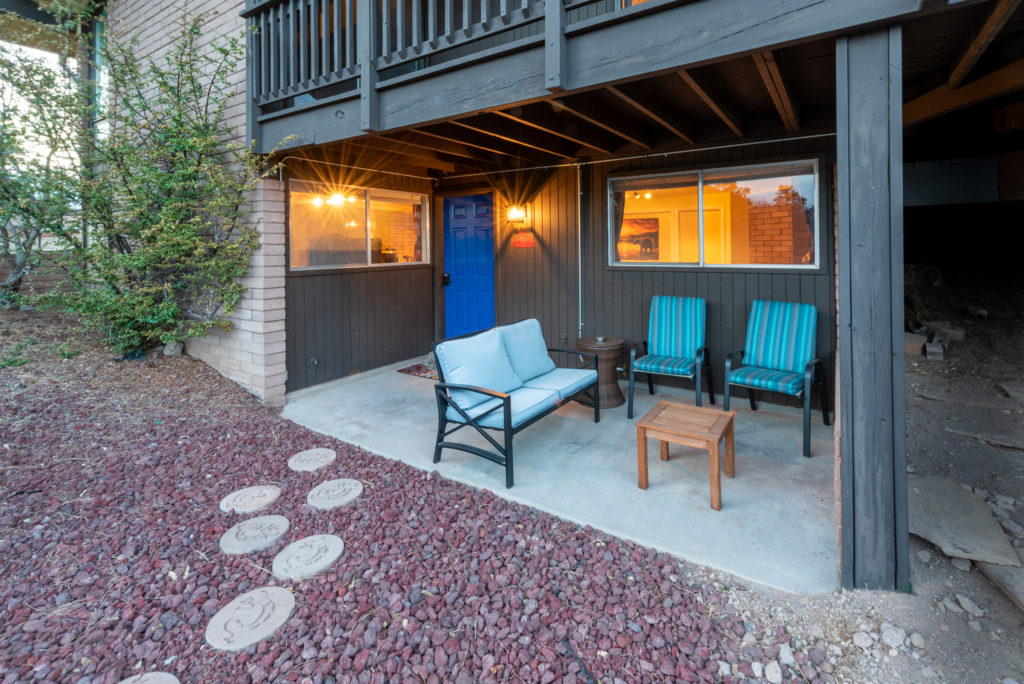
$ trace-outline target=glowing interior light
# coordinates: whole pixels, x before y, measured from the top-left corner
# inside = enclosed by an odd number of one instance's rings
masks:
[[[649,192],[645,192],[644,197],[646,199],[651,199],[652,195],[651,192],[647,191]]]
[[[318,207],[318,208],[323,206],[324,202],[323,198],[319,196],[315,196],[312,200],[312,202],[313,206]]]
[[[344,202],[345,198],[343,195],[337,193],[332,195],[327,199],[327,203],[333,206],[340,206]]]
[[[348,196],[347,199],[348,202],[351,203],[355,202],[356,200],[355,196]]]

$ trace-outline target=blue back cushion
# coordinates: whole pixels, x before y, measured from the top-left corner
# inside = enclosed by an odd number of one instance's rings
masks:
[[[536,319],[528,319],[512,324],[498,327],[512,368],[523,382],[527,381],[554,370],[556,366],[549,356],[539,323]]]
[[[652,300],[648,336],[648,352],[652,355],[694,359],[698,349],[705,344],[705,331],[706,305],[704,299],[699,298],[668,296],[654,296]]]
[[[443,373],[445,381],[449,383],[477,386],[502,392],[508,392],[522,386],[522,382],[510,365],[501,335],[497,330],[492,329],[470,337],[445,341],[437,344],[435,348],[437,361]],[[461,408],[466,409],[493,398],[483,394],[456,390],[452,392],[452,398]]]
[[[790,372],[803,372],[807,363],[814,355],[817,311],[814,305],[801,303],[755,300],[752,304],[747,330],[744,360],[746,365]]]

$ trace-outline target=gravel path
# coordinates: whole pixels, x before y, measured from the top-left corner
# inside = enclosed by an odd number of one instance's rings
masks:
[[[335,681],[739,681],[756,674],[768,681],[833,680],[818,666],[828,654],[822,648],[790,649],[786,630],[750,624],[726,598],[731,588],[683,561],[373,455],[284,421],[196,360],[158,358],[116,364],[92,339],[66,330],[71,322],[42,314],[0,312],[0,682],[115,682],[143,671],[164,670],[187,682]],[[246,590],[277,585],[294,591],[297,608],[274,636],[236,653],[215,650],[204,642],[204,629],[215,612]],[[278,485],[283,495],[259,514],[286,515],[291,525],[285,537],[267,549],[238,557],[218,549],[220,535],[245,516],[219,511],[218,502],[234,490],[253,485]],[[344,539],[344,555],[327,571],[299,582],[276,580],[270,571],[273,556],[292,541],[314,534],[334,534]],[[362,481],[363,494],[346,506],[322,512],[305,504],[306,495],[317,483],[340,476]],[[337,461],[316,472],[294,472],[287,467],[288,457],[317,446],[337,450]]]

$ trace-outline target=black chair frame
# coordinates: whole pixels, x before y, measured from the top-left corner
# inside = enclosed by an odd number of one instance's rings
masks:
[[[513,468],[513,436],[569,402],[584,395],[593,401],[595,423],[600,422],[600,410],[596,379],[573,394],[558,401],[555,405],[521,424],[511,428],[511,394],[485,388],[446,382],[439,362],[437,368],[439,382],[434,385],[438,409],[438,424],[433,463],[439,463],[443,448],[456,449],[477,455],[504,467],[506,475],[506,487],[510,489],[514,485]],[[473,418],[453,400],[450,394],[451,389],[475,392],[501,400],[501,404]],[[451,435],[466,427],[471,427],[478,433],[494,448],[494,452],[472,445],[447,440]],[[564,353],[590,359],[582,364],[582,368],[597,368],[597,355],[571,350],[548,348],[548,353]],[[503,428],[495,428],[481,425],[480,421],[499,410],[503,413]],[[462,423],[448,418],[447,407],[453,407],[462,419]],[[502,432],[502,442],[497,440],[487,431]],[[472,333],[451,339],[469,337],[479,333]],[[434,356],[437,360],[436,346],[441,342],[434,342]],[[449,422],[455,426],[448,430]]]
[[[707,377],[708,392],[711,405],[715,405],[712,373],[708,358],[707,346],[700,347],[696,352],[696,366],[693,374],[685,375],[634,370],[638,347],[642,349],[641,357],[647,355],[647,340],[638,345],[634,345],[630,351],[630,364],[627,415],[628,420],[633,418],[633,401],[635,381],[634,377],[636,373],[642,373],[647,375],[649,394],[654,395],[654,385],[653,376],[658,375],[690,379],[695,378],[696,406],[702,406],[702,394],[701,371],[703,370]]]
[[[803,456],[810,458],[810,452],[811,392],[812,385],[819,387],[819,397],[823,423],[827,427],[830,423],[824,369],[821,360],[813,357],[805,366],[804,377],[804,386],[800,393],[792,395],[803,399]],[[725,382],[723,404],[723,410],[728,411],[730,403],[730,384],[747,389],[751,410],[757,410],[754,387],[736,383],[730,383],[728,379],[735,357],[741,360],[746,350],[738,350],[729,353],[726,358],[725,369]]]

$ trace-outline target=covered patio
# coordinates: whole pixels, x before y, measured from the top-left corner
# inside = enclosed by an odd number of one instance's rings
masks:
[[[755,413],[742,401],[735,401],[736,478],[722,478],[722,511],[710,509],[707,457],[702,451],[671,445],[669,462],[659,461],[655,442],[651,442],[649,465],[650,486],[645,492],[637,487],[636,420],[626,419],[626,406],[602,410],[600,424],[593,424],[593,409],[572,402],[515,437],[516,486],[505,489],[503,468],[468,453],[445,450],[439,464],[432,463],[437,418],[433,381],[395,371],[414,361],[406,361],[289,394],[283,416],[309,428],[425,470],[437,470],[443,477],[492,491],[498,495],[647,546],[769,586],[800,593],[829,592],[839,587],[836,529],[834,438],[832,428],[812,421],[812,459],[801,456],[801,413],[796,409],[763,403]],[[692,392],[656,385],[653,397],[639,390],[634,413],[639,418],[661,398],[693,404]]]

